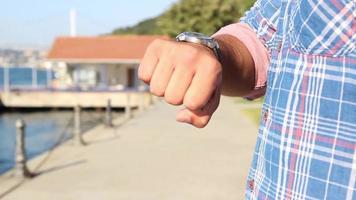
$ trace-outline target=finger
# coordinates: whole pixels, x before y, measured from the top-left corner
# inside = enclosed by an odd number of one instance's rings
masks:
[[[214,90],[216,89],[218,84],[220,84],[221,80],[221,71],[217,70],[220,68],[214,68],[214,66],[210,65],[206,65],[206,68],[202,67],[198,68],[195,74],[190,86],[187,91],[184,98],[184,104],[188,109],[192,110],[196,110],[200,109],[206,105],[210,99],[213,94]]]
[[[213,114],[217,109],[219,105],[220,101],[220,89],[216,89],[213,95],[206,105],[201,109],[193,111],[186,108],[179,111],[177,115],[176,119],[178,122],[187,123],[192,125],[198,128],[204,128],[209,122]]]
[[[176,67],[165,91],[165,98],[166,102],[167,102],[174,105],[181,105],[183,102],[185,94],[189,87],[193,78],[194,73],[192,69],[185,67]]]
[[[139,67],[138,72],[138,76],[141,80],[147,84],[149,84],[151,80],[151,79],[159,60],[159,55],[160,51],[158,45],[153,42],[147,49]]]
[[[150,91],[155,95],[160,97],[164,96],[166,88],[172,75],[174,68],[173,68],[171,60],[167,57],[163,57],[158,63],[156,67],[150,82]]]

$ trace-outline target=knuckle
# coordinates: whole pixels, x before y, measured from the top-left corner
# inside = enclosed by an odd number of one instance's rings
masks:
[[[168,47],[167,45],[167,50],[164,50],[166,51],[162,54],[165,56],[167,57],[165,58],[172,60],[177,60],[175,59],[179,56],[177,56],[178,48],[176,45],[173,45]]]
[[[150,43],[146,49],[146,55],[147,53],[152,54],[156,54],[163,50],[161,49],[164,48],[168,43],[169,45],[168,41],[161,39],[156,39]]]
[[[180,73],[181,73],[182,78],[190,77],[194,76],[194,74],[196,70],[196,66],[195,64],[190,62],[181,61],[175,65],[174,68],[176,70]]]
[[[149,51],[156,49],[156,47],[161,45],[162,44],[162,40],[160,39],[155,39],[155,40],[151,42],[147,48],[148,52]]]
[[[190,97],[184,99],[184,106],[190,110],[198,110],[200,107],[199,103],[192,98],[188,98]]]
[[[170,104],[173,105],[181,105],[183,102],[182,98],[177,97],[179,96],[169,94],[165,94],[165,101]]]
[[[217,74],[221,73],[222,70],[220,66],[219,62],[213,59],[209,60],[207,60],[205,65],[204,66],[205,70],[206,70],[211,73],[213,74]]]
[[[199,49],[195,48],[197,47],[189,46],[187,46],[181,49],[182,53],[181,52],[182,56],[182,62],[184,62],[186,64],[191,64],[193,63],[199,58],[200,54]]]
[[[209,122],[209,118],[205,117],[201,118],[203,119],[199,119],[199,123],[198,121],[197,126],[198,128],[202,128],[206,127]]]
[[[138,71],[138,78],[143,81],[147,83],[150,82],[151,76],[146,73],[148,72],[145,72],[145,71],[141,66]]]
[[[160,97],[164,96],[164,90],[160,87],[155,84],[152,85],[152,83],[150,87],[150,92],[154,95]]]

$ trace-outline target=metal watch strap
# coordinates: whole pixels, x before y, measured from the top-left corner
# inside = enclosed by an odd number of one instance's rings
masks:
[[[221,63],[222,59],[221,58],[220,48],[219,47],[217,48],[212,48],[212,50],[213,50],[215,55],[220,63]],[[215,42],[217,42],[216,39]]]

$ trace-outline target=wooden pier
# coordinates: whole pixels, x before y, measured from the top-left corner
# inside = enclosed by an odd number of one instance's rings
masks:
[[[23,91],[19,90],[19,91],[4,92],[0,93],[0,105],[9,108],[71,108],[75,106],[79,106],[83,108],[105,108],[109,99],[113,108],[123,108],[128,105],[131,107],[148,106],[151,102],[151,95],[147,92],[125,91],[56,91],[45,91],[47,90],[39,91]]]
[[[52,199],[75,200],[95,200],[99,199],[112,200],[175,200],[179,199],[188,200],[229,200],[244,199],[246,178],[251,161],[258,127],[244,115],[239,105],[232,99],[223,98],[219,108],[209,126],[204,129],[197,129],[187,125],[177,123],[174,119],[177,108],[161,102],[155,104],[125,123],[119,118],[113,121],[114,127],[110,128],[102,124],[83,135],[83,139],[89,145],[83,146],[76,146],[69,142],[64,144],[50,153],[37,157],[28,163],[29,169],[34,173],[40,174],[34,179],[24,181],[10,178],[6,174],[0,181],[0,198],[4,200],[21,200],[25,199],[48,200]]]

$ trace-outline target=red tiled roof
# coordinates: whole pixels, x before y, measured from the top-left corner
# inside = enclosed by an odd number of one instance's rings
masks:
[[[114,36],[92,37],[61,37],[57,38],[52,47],[48,55],[48,59],[53,60],[63,60],[61,61],[79,60],[83,61],[100,60],[104,61],[109,60],[113,60],[117,61],[122,60],[140,60],[144,55],[146,49],[149,44],[154,40],[158,38],[168,38],[164,36],[138,36],[130,35],[128,36]]]

